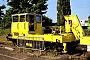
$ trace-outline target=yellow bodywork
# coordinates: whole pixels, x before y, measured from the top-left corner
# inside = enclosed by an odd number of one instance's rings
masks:
[[[28,46],[32,47],[32,43],[26,43],[26,46]]]
[[[85,37],[84,32],[82,28],[78,18],[77,15],[67,15],[69,16],[65,16],[65,21],[66,19],[65,24],[65,33],[61,33],[61,32],[63,28],[64,27],[60,26],[60,30],[61,30],[59,35],[47,34],[42,34],[42,23],[36,23],[36,20],[35,23],[36,24],[34,29],[36,30],[34,31],[29,31],[29,27],[27,26],[29,26],[29,22],[24,21],[26,22],[12,22],[11,33],[12,31],[12,38],[17,38],[21,36],[24,37],[25,40],[36,40],[41,41],[42,39],[42,37],[45,41],[52,42],[56,42],[57,39],[58,41],[59,39],[60,43],[69,42],[80,40],[80,37],[81,39],[84,35]],[[72,22],[72,27],[70,27],[69,20],[73,21]],[[81,44],[83,42],[82,38],[81,40]],[[17,14],[19,15],[18,16],[22,15],[22,14]],[[23,14],[23,15],[25,15],[27,14]],[[17,19],[20,20],[20,19],[21,18]],[[41,40],[40,38],[41,36]],[[87,39],[86,37],[85,39]],[[73,33],[70,33],[71,32]]]
[[[70,16],[65,16],[65,18],[67,22],[65,22],[65,26],[66,32],[72,32],[74,35],[76,39],[77,40],[81,39],[79,38],[85,35],[84,31],[83,30],[79,20],[77,16],[78,15],[68,15]],[[72,22],[72,27],[70,28],[69,20],[73,21]],[[70,31],[70,29],[71,29],[71,30]]]
[[[90,36],[82,36],[84,37],[80,38],[80,44],[83,45],[90,45]]]
[[[47,42],[56,42],[58,40],[59,43],[63,43],[64,49],[63,49],[65,53],[66,51],[66,43],[68,42],[79,41],[80,39],[80,44],[86,45],[90,45],[90,38],[89,40],[90,36],[86,37],[88,36],[85,36],[85,34],[83,30],[79,20],[77,16],[78,15],[70,15],[64,16],[65,20],[65,28],[62,26],[59,27],[60,33],[56,35],[52,34],[53,33],[49,34],[43,34],[42,31],[42,21],[40,22],[36,22],[36,18],[34,18],[34,31],[29,31],[29,25],[30,23],[25,20],[27,19],[26,16],[28,15],[30,15],[26,13],[24,14],[16,14],[18,17],[18,22],[12,22],[11,28],[12,38],[16,39],[31,40],[39,41],[43,41],[43,40]],[[25,19],[24,22],[20,22],[20,17],[21,15],[25,15]],[[32,44],[28,43],[25,44],[28,46],[32,46]],[[13,18],[13,16],[16,16],[14,15],[12,15],[12,20]],[[64,31],[64,33],[61,32]]]
[[[11,29],[12,34],[12,38],[15,38],[22,37],[18,39],[32,40],[42,41],[42,37],[45,41],[50,42],[56,42],[56,40],[59,40],[60,43],[69,42],[75,41],[75,38],[73,34],[71,33],[60,33],[59,35],[47,34],[42,34],[42,23],[36,23],[36,20],[35,22],[36,26],[35,24],[35,31],[29,31],[29,22],[26,22],[26,19],[25,22],[20,22],[20,15],[25,15],[26,17],[26,14],[17,14],[19,17],[18,21],[19,20],[18,22],[12,22]],[[63,27],[60,27],[61,29],[62,32]],[[40,37],[41,37],[41,38],[40,39]]]
[[[83,45],[90,45],[90,36],[85,36],[85,34],[83,30],[79,20],[77,16],[78,15],[68,15],[70,16],[65,16],[65,19],[68,20],[72,20],[72,24],[71,31],[72,29],[71,33],[72,31],[74,35],[76,39],[76,40],[80,40],[80,44]],[[70,31],[70,27],[68,23],[70,23],[68,22],[69,21],[65,22],[66,26],[65,24],[66,32],[68,32]]]
[[[72,33],[66,33],[68,34],[56,35],[50,34],[38,35],[33,35],[21,36],[22,37],[18,36],[20,37],[16,36],[12,37],[15,38],[27,40],[31,40],[40,41],[44,41],[42,40],[49,42],[56,42],[56,40],[59,40],[59,43],[70,42],[75,41],[75,38]]]

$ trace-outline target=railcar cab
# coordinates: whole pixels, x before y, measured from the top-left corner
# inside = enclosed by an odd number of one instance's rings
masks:
[[[37,14],[23,13],[21,14],[16,14],[12,15],[12,22],[11,31],[13,36],[22,36],[28,34],[42,34],[42,19],[41,15]]]

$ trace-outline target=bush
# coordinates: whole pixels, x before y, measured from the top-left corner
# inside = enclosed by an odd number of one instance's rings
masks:
[[[48,26],[46,26],[44,30],[44,33],[51,33],[52,31],[52,29]]]
[[[9,29],[11,28],[4,29],[6,28],[0,28],[0,35],[4,35],[5,33],[5,35],[9,34],[11,30]]]
[[[90,35],[90,30],[86,29],[84,29],[85,35],[88,36]]]

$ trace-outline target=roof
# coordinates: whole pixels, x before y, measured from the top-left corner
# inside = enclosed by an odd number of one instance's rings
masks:
[[[35,15],[39,15],[41,14],[37,14],[27,13],[21,13],[19,14],[12,14],[12,16],[21,15],[28,15],[26,14]]]

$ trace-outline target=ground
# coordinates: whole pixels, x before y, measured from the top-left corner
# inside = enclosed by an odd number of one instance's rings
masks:
[[[40,55],[40,51],[35,51],[31,53],[27,52],[28,51],[24,49],[20,49],[14,46],[13,46],[12,42],[8,42],[6,39],[6,35],[2,35],[1,37],[0,35],[0,59],[3,60],[37,60],[35,59],[40,60],[70,60],[68,59],[72,60],[74,58],[76,60],[78,59],[79,60],[81,59],[82,60],[82,59],[85,60],[86,60],[86,57],[82,55],[83,56],[69,55],[65,54],[61,55],[59,54],[58,56],[54,56],[53,54],[48,51],[49,52],[42,52],[42,55]],[[12,49],[14,49],[15,50],[10,50]],[[7,46],[8,49],[6,49]],[[90,55],[90,54],[89,53],[89,55]],[[10,49],[10,48],[11,48],[11,49]]]

